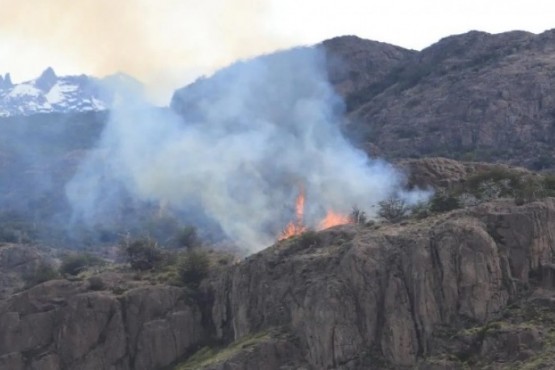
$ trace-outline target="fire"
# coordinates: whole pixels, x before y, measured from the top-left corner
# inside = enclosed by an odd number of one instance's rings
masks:
[[[304,213],[304,208],[305,198],[304,189],[302,186],[296,199],[295,210],[295,220],[288,223],[280,235],[278,240],[282,240],[302,233],[307,230],[303,223]]]
[[[346,224],[351,223],[351,221],[348,215],[344,215],[342,214],[336,213],[330,210],[328,210],[328,211],[325,218],[320,222],[318,226],[318,230],[321,230],[329,228],[334,226]]]
[[[305,197],[304,188],[301,187],[295,203],[295,220],[288,223],[277,240],[283,240],[293,236],[301,234],[307,230],[307,228],[304,224],[304,213]],[[329,209],[325,217],[318,225],[317,230],[322,230],[339,225],[347,224],[352,222],[348,215],[337,213]]]

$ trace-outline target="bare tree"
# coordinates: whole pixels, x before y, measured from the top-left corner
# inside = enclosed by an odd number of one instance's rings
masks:
[[[379,203],[378,215],[383,218],[389,221],[394,223],[399,221],[405,217],[409,209],[406,204],[401,198],[391,197]]]

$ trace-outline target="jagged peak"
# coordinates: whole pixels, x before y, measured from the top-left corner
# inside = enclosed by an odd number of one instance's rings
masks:
[[[57,76],[52,67],[49,67],[44,70],[40,76],[36,81],[35,86],[39,88],[44,91],[48,91],[55,84],[58,77]]]
[[[53,68],[49,66],[44,70],[39,78],[57,78],[57,76]]]
[[[11,76],[10,73],[6,73],[3,78],[0,74],[0,88],[6,89],[4,88],[9,88],[13,87],[13,84],[11,80]]]

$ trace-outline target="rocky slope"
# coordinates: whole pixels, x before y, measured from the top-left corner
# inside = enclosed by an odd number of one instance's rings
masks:
[[[10,370],[25,369],[57,370],[62,369],[161,369],[195,348],[207,339],[207,332],[204,328],[200,309],[185,289],[169,286],[153,286],[136,281],[132,277],[106,271],[95,279],[80,281],[52,280],[22,291],[7,298],[0,301],[0,369]],[[0,286],[18,287],[13,283],[22,280],[17,271],[26,266],[29,271],[32,259],[17,268],[5,257],[23,254],[29,247],[3,244],[0,248],[2,276],[11,276],[13,281],[0,280]]]
[[[511,32],[495,35],[475,31],[465,34],[448,37],[417,53],[412,53],[400,61],[389,62],[390,72],[382,78],[371,81],[355,90],[343,92],[349,111],[350,123],[346,128],[347,133],[369,151],[391,158],[436,155],[468,159],[501,161],[538,169],[555,167],[553,145],[555,138],[555,73],[555,30],[538,35],[522,32]],[[364,65],[354,59],[346,59],[352,63],[361,69]],[[362,42],[357,49],[364,50]]]
[[[238,339],[273,326],[285,326],[298,338],[306,360],[313,368],[345,369],[382,368],[384,363],[396,368],[413,366],[438,352],[438,347],[434,341],[441,329],[448,327],[454,330],[483,325],[498,318],[501,312],[530,286],[530,276],[542,276],[542,270],[551,266],[555,239],[555,198],[519,207],[504,203],[489,204],[436,218],[395,227],[388,226],[365,228],[346,227],[326,232],[314,240],[288,241],[251,257],[214,281],[211,289],[214,295],[213,318],[218,337],[229,340]]]
[[[555,31],[548,31],[538,35],[518,31],[498,34],[473,31],[465,34],[447,37],[421,51],[408,50],[395,46],[349,36],[334,38],[316,46],[325,49],[328,79],[344,99],[348,118],[344,125],[344,130],[351,140],[372,155],[385,157],[389,159],[428,156],[442,156],[457,159],[501,162],[519,165],[538,170],[555,167],[555,73]],[[176,92],[171,105],[173,109],[184,115],[222,94],[221,75],[217,73],[212,77],[200,80]]]
[[[555,198],[517,206],[510,201],[499,201],[397,225],[379,224],[340,227],[283,241],[214,275],[202,285],[201,293],[194,293],[183,288],[135,283],[125,285],[109,275],[99,275],[103,282],[54,280],[14,295],[0,302],[0,369],[159,369],[185,358],[177,369],[339,369],[428,368],[447,369],[484,366],[504,366],[542,361],[551,365],[555,359],[551,331],[543,326],[552,319],[553,257],[555,242]],[[195,349],[210,345],[193,355]]]

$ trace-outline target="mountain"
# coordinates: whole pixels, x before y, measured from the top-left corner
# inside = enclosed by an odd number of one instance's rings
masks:
[[[6,74],[4,78],[0,77],[0,117],[7,117],[23,115],[27,116],[40,113],[71,113],[107,110],[110,106],[110,93],[103,85],[101,80],[84,75],[74,76],[57,76],[53,69],[49,67],[36,79],[16,84],[12,83],[10,75]]]
[[[59,246],[66,235],[49,224],[64,205],[64,185],[100,136],[108,116],[107,112],[54,113],[10,116],[0,119],[0,201],[5,206],[0,219],[0,370],[112,369],[117,370],[145,369],[210,370],[239,369],[371,369],[554,369],[555,357],[555,177],[544,170],[554,168],[555,102],[555,30],[539,34],[512,32],[494,35],[476,31],[445,38],[421,52],[351,36],[338,37],[317,45],[326,52],[326,73],[336,92],[344,98],[342,128],[352,141],[370,154],[392,159],[407,172],[408,186],[433,187],[436,192],[429,205],[422,205],[397,222],[380,218],[290,237],[248,257],[224,258],[211,242],[182,251],[137,244],[161,260],[148,270],[135,270],[122,260],[129,246],[129,230],[125,224],[95,225],[95,229],[71,229],[90,254],[44,247]],[[216,84],[211,76],[177,91],[170,107],[180,115],[195,118],[206,110],[222,119],[211,103],[226,93],[232,81]],[[158,230],[166,240],[176,239],[171,218],[166,218],[165,206],[148,210],[124,206],[121,219],[137,214],[149,241]],[[45,71],[43,79],[27,83],[38,91],[53,89],[60,80],[53,71]],[[78,266],[75,276],[59,268],[76,256],[89,262],[99,255],[107,260]],[[9,74],[0,79],[2,89],[11,91],[14,87]],[[270,110],[283,101],[276,99],[262,108]],[[263,217],[267,212],[263,206],[252,217]],[[436,154],[470,161],[436,158]],[[505,163],[524,165],[529,169],[511,167]],[[193,269],[206,263],[207,271]],[[287,152],[272,156],[276,162]],[[19,219],[13,210],[25,211]],[[230,193],[238,187],[228,183]],[[156,134],[145,139],[156,142]],[[231,96],[230,106],[239,103]]]
[[[440,156],[463,160],[502,162],[538,170],[555,168],[555,48],[555,29],[538,35],[528,32],[516,31],[496,34],[474,31],[445,38],[421,51],[409,50],[396,46],[351,36],[344,36],[324,41],[314,47],[322,47],[326,52],[328,78],[338,94],[344,98],[346,114],[343,130],[354,143],[372,155],[392,160],[409,157]],[[221,94],[221,73],[216,73],[213,77],[202,79],[176,92],[172,100],[172,108],[184,115],[195,110],[197,105]]]
[[[524,166],[538,170],[555,168],[555,43],[555,29],[538,35],[519,31],[496,34],[475,31],[448,37],[418,52],[395,48],[396,54],[392,54],[392,46],[374,43],[352,37],[332,39],[323,43],[328,52],[343,59],[344,80],[339,82],[332,79],[337,91],[345,98],[349,120],[343,129],[353,141],[370,153],[391,159],[407,157],[444,156],[457,159],[502,162]],[[358,58],[362,53],[368,57]]]

